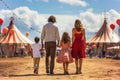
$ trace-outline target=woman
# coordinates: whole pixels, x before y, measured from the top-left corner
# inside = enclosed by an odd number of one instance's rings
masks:
[[[76,72],[76,74],[81,74],[82,72],[81,73],[82,65],[83,58],[85,58],[86,54],[86,50],[85,52],[86,47],[86,43],[85,30],[82,25],[81,21],[77,19],[75,22],[74,26],[75,26],[72,30],[72,57],[75,58]]]

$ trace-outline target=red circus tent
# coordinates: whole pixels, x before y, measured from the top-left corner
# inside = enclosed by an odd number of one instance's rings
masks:
[[[15,25],[13,21],[14,20],[11,20],[9,25],[8,28],[8,33],[7,34],[3,34],[0,38],[0,43],[34,43],[30,40],[19,31]],[[12,28],[14,31],[14,33],[12,35],[11,32]]]

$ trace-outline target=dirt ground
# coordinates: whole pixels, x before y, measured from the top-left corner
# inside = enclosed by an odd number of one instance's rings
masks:
[[[33,59],[31,57],[19,58],[21,57],[17,57],[13,58],[0,58],[0,80],[120,80],[120,60],[106,59],[102,59],[96,58],[90,59],[88,58],[84,59],[83,63],[82,74],[76,75],[75,72],[75,64],[73,63],[72,62],[69,66],[69,75],[63,75],[63,71],[62,64],[60,64],[55,62],[55,66],[54,73],[56,74],[52,75],[47,75],[45,72],[45,58],[41,58],[40,63],[39,69],[39,73],[36,77],[33,73]]]

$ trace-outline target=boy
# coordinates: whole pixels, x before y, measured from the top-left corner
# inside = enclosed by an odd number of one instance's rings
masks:
[[[34,61],[34,73],[35,75],[38,74],[39,63],[40,61],[41,54],[40,53],[41,45],[39,43],[39,37],[35,37],[35,40],[34,38],[35,43],[31,45],[32,57]]]

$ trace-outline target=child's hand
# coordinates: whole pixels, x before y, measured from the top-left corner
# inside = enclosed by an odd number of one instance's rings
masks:
[[[42,48],[38,51],[42,52],[43,49]]]
[[[40,52],[42,58],[44,55],[44,53],[43,49],[40,49]]]
[[[57,47],[60,47],[60,45],[57,45]]]

